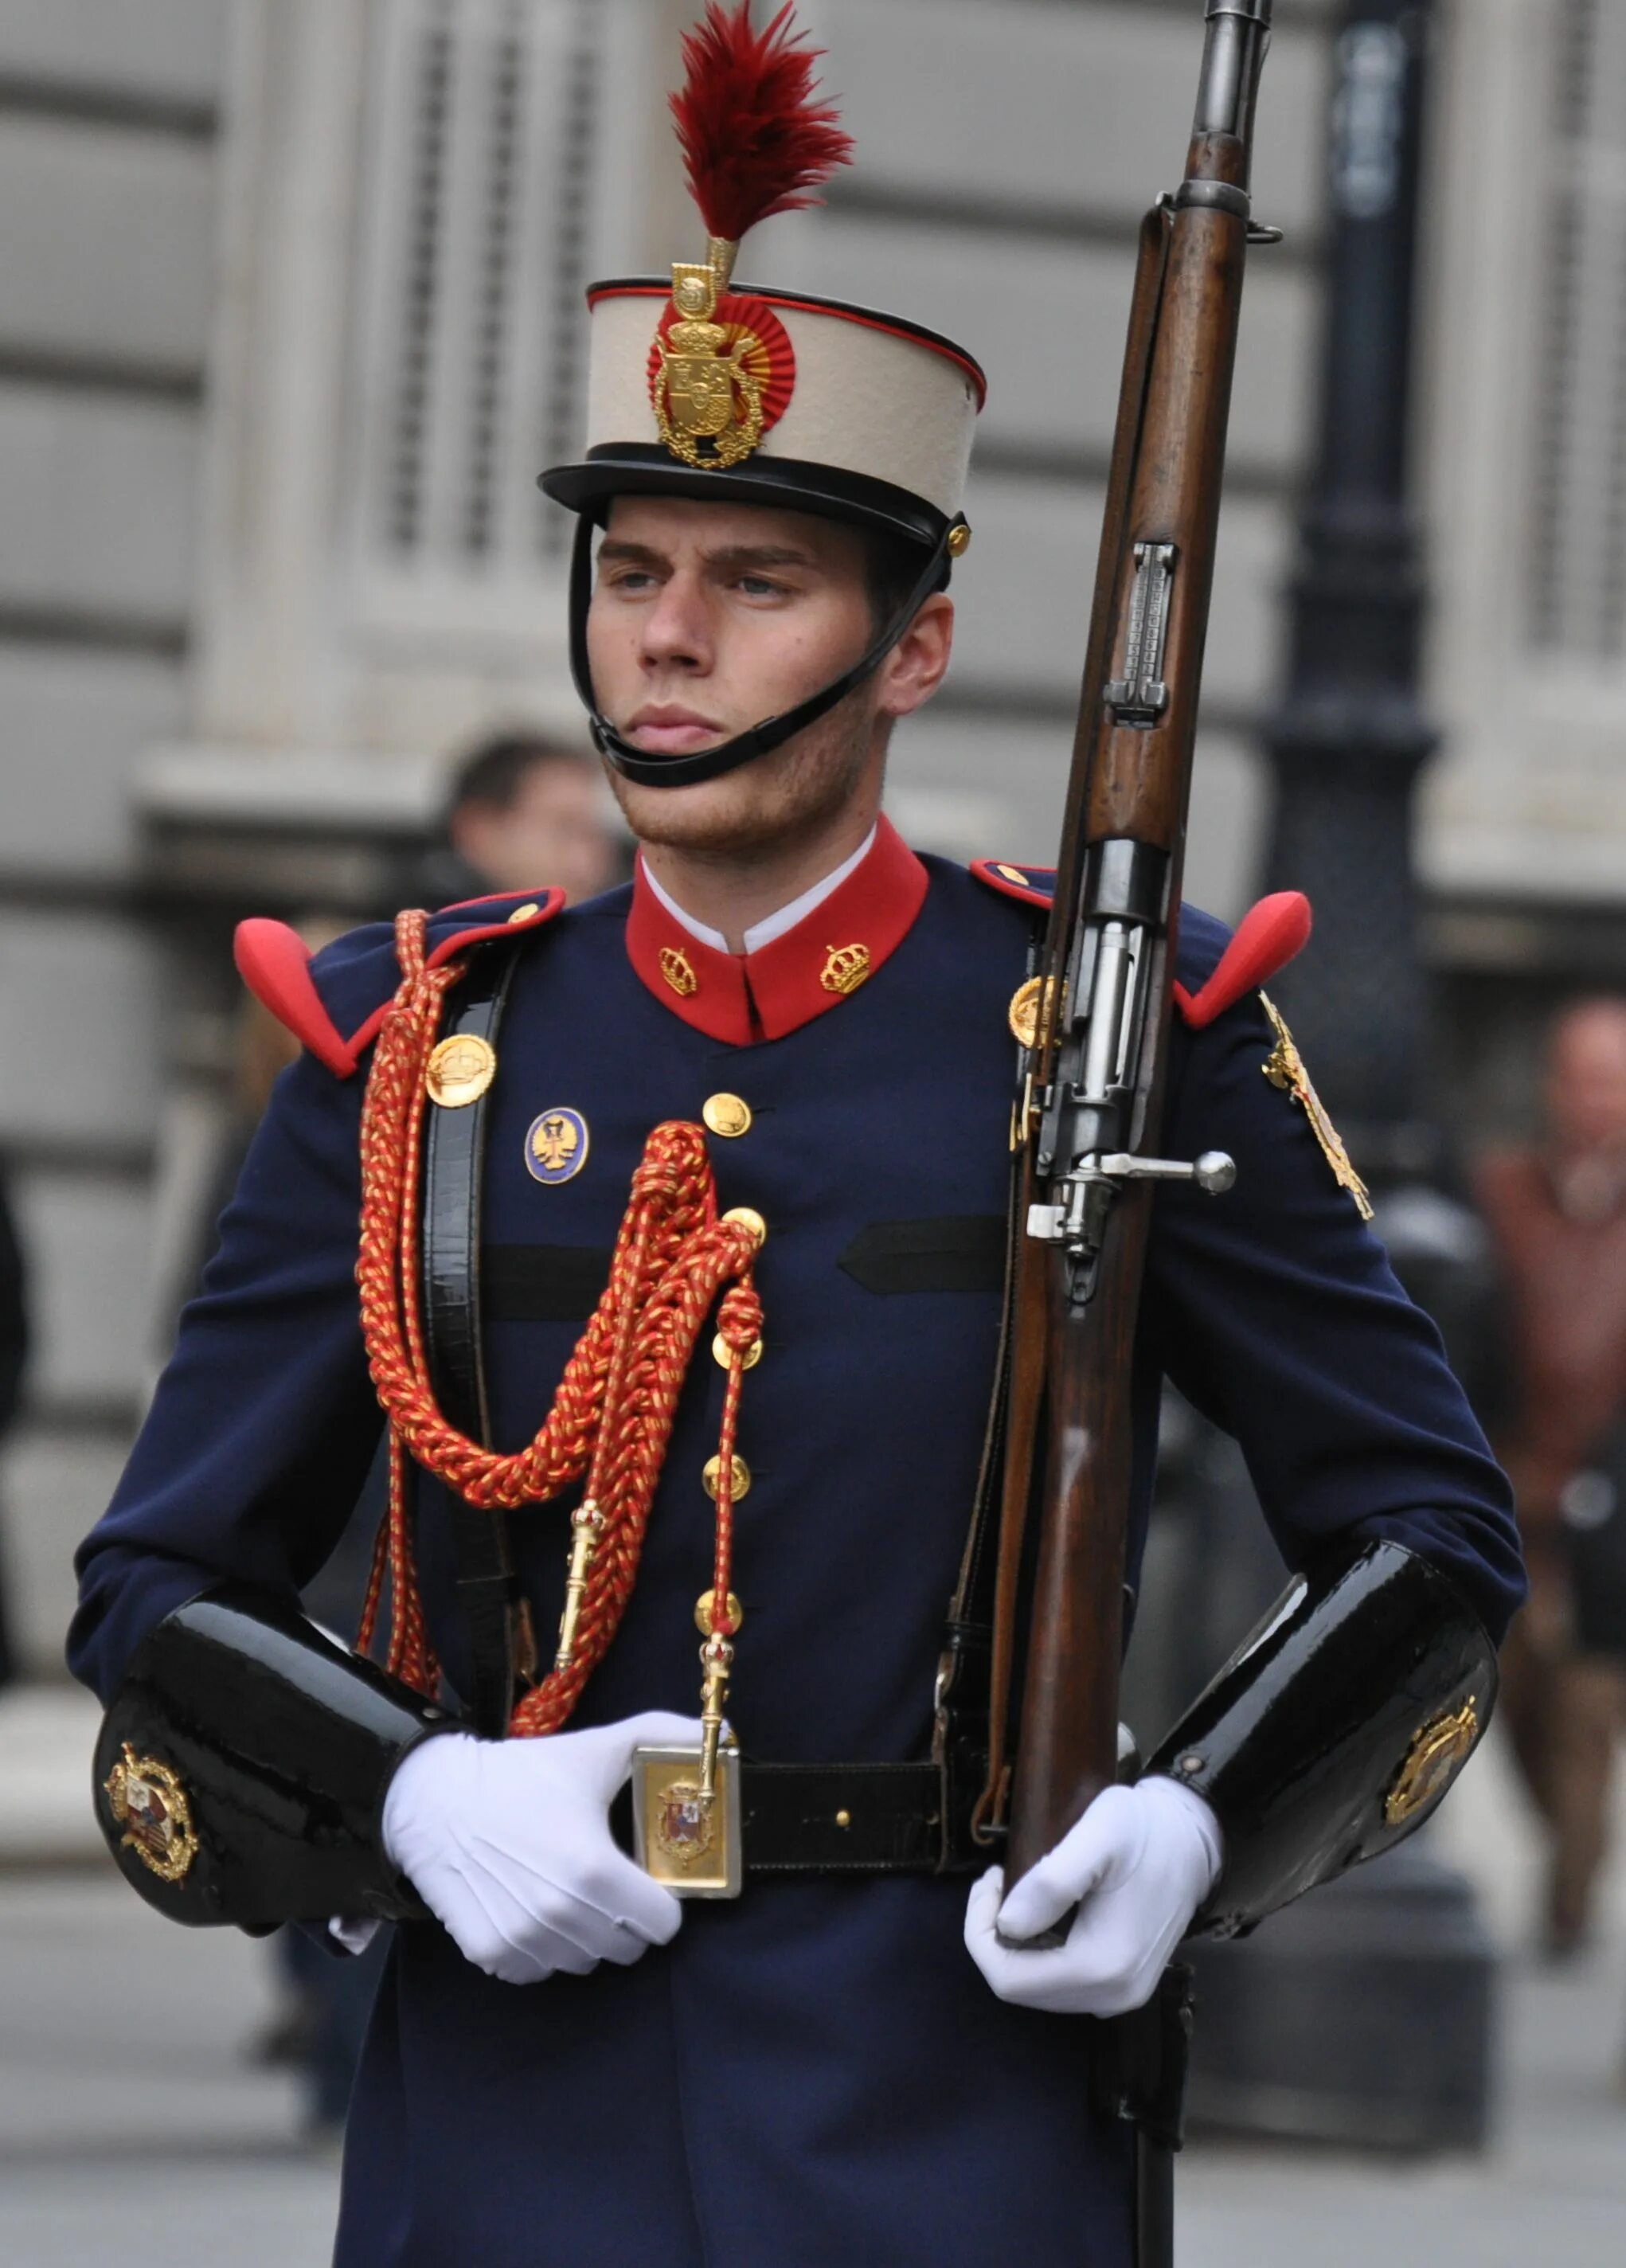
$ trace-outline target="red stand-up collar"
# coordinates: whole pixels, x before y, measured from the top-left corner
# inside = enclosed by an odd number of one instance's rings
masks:
[[[926,869],[883,815],[872,849],[855,872],[794,928],[748,956],[733,956],[703,945],[667,910],[651,887],[639,858],[626,935],[629,960],[650,992],[687,1023],[720,1042],[734,1045],[781,1038],[835,1006],[869,981],[907,936],[920,911],[929,888]]]

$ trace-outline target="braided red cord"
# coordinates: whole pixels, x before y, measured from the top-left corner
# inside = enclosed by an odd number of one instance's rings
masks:
[[[569,1361],[546,1421],[524,1450],[502,1455],[467,1438],[445,1418],[433,1395],[423,1333],[419,1261],[422,1137],[428,1070],[445,993],[465,971],[455,961],[433,969],[425,965],[425,915],[401,914],[394,929],[402,978],[378,1037],[364,1106],[361,1133],[362,1207],[357,1278],[371,1375],[391,1425],[391,1486],[357,1643],[364,1653],[374,1637],[386,1566],[394,1601],[388,1668],[420,1690],[432,1691],[438,1675],[427,1639],[414,1558],[405,1473],[408,1455],[480,1510],[511,1509],[554,1498],[592,1467],[587,1492],[601,1518],[569,1668],[551,1670],[517,1705],[510,1729],[519,1734],[543,1734],[563,1726],[615,1634],[635,1584],[648,1517],[694,1348],[719,1289],[733,1279],[718,1324],[734,1356],[725,1397],[717,1517],[719,1568],[732,1558],[732,1460],[744,1352],[761,1331],[761,1310],[749,1276],[759,1238],[747,1224],[720,1219],[703,1130],[682,1122],[664,1123],[649,1135],[615,1243],[608,1285]]]

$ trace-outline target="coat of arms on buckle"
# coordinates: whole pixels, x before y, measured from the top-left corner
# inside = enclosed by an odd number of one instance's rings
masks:
[[[143,1864],[158,1878],[172,1884],[184,1881],[200,1849],[186,1792],[177,1773],[154,1757],[138,1756],[128,1742],[104,1785],[112,1818],[123,1828],[122,1845],[134,1849]]]
[[[740,1895],[744,1881],[738,1748],[725,1743],[717,1750],[715,1790],[709,1798],[702,1789],[702,1752],[697,1749],[648,1746],[634,1751],[632,1784],[635,1854],[651,1877],[678,1896],[732,1898]]]

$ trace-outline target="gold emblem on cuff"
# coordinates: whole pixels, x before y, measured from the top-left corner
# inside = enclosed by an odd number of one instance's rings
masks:
[[[1443,1793],[1474,1746],[1479,1733],[1476,1697],[1471,1695],[1460,1710],[1435,1718],[1417,1733],[1386,1800],[1383,1816],[1387,1826],[1400,1826]]]
[[[198,1853],[199,1845],[184,1786],[173,1770],[152,1756],[138,1756],[128,1742],[103,1786],[113,1821],[123,1828],[122,1845],[134,1850],[144,1867],[169,1884],[183,1881]]]
[[[1262,1068],[1264,1076],[1279,1089],[1290,1094],[1303,1108],[1316,1138],[1340,1186],[1351,1195],[1363,1221],[1372,1221],[1374,1213],[1368,1192],[1311,1080],[1287,1025],[1269,998],[1262,991],[1259,997],[1276,1035],[1277,1044]]]
[[[440,1041],[431,1051],[424,1076],[429,1098],[442,1108],[463,1108],[478,1101],[490,1086],[497,1071],[497,1054],[489,1042],[475,1035],[452,1035]]]

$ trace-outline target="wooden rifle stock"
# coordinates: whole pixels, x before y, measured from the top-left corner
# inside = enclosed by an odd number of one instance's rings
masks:
[[[1116,1773],[1125,1547],[1132,1486],[1131,1374],[1151,1201],[1159,1177],[1223,1188],[1225,1160],[1158,1160],[1181,861],[1247,243],[1253,118],[1272,0],[1206,0],[1208,41],[1185,184],[1144,224],[1056,886],[1043,960],[1037,1038],[1029,1052],[1005,1434],[988,1788],[979,1816],[986,1832],[1003,1811],[1016,1622],[1029,1506],[1039,1505],[1037,1552],[1005,1872],[1009,1887],[1051,1849]]]

